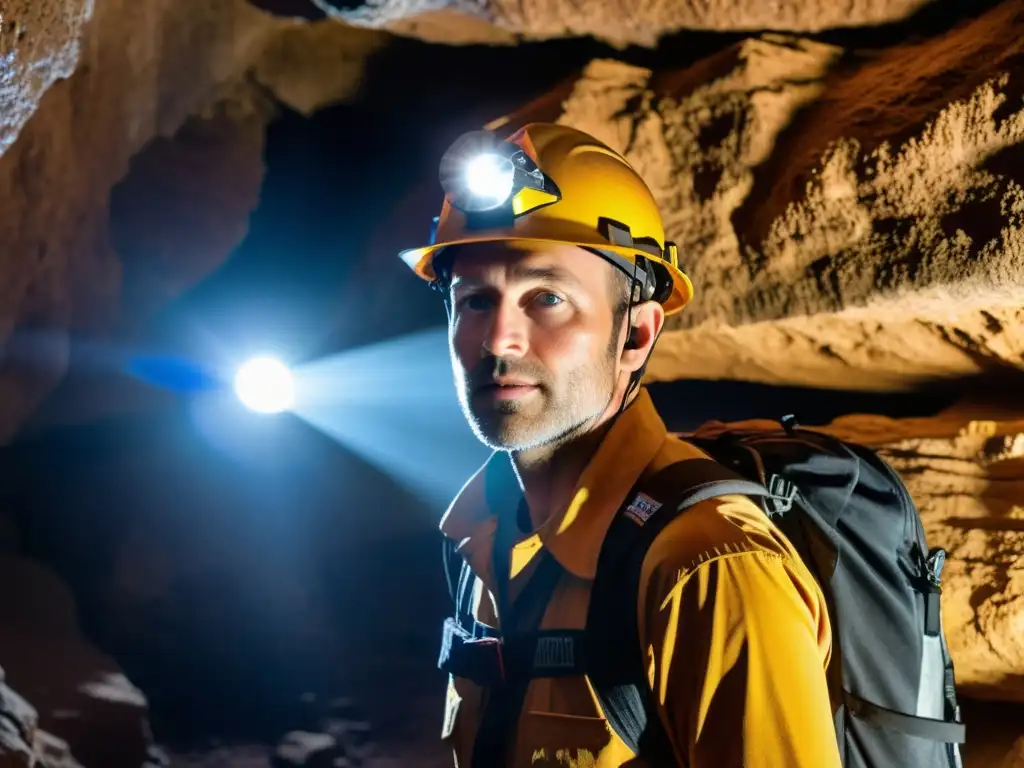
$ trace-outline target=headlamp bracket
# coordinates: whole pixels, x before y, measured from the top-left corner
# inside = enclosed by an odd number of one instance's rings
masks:
[[[507,228],[514,224],[515,216],[512,208],[510,195],[509,201],[496,208],[480,211],[464,211],[466,221],[465,226],[467,230],[481,230]]]

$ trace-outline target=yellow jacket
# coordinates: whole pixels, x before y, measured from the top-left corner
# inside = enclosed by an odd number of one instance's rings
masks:
[[[638,606],[640,637],[660,715],[682,768],[841,768],[824,671],[830,661],[831,633],[822,592],[788,541],[751,500],[736,496],[702,501],[674,520],[655,540],[643,565]],[[566,508],[551,515],[537,532],[523,537],[511,550],[509,592],[514,596],[531,574],[536,554],[545,547],[565,570],[545,613],[541,628],[581,629],[585,626],[590,591],[603,538],[629,491],[639,479],[677,461],[705,456],[698,449],[668,434],[645,389],[615,423],[580,478],[574,498]],[[530,681],[513,745],[509,768],[580,768],[645,767],[651,764],[635,756],[607,725],[586,677],[538,678]],[[464,487],[441,522],[442,533],[455,541],[478,577],[474,585],[474,611],[478,622],[498,627],[492,563],[497,514],[484,500],[484,473],[505,472],[506,454],[497,453]],[[449,680],[442,737],[450,743],[458,768],[470,768],[472,747],[483,704],[482,690],[468,679]]]

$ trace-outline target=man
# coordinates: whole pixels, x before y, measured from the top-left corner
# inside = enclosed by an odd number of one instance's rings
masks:
[[[442,520],[441,528],[472,568],[472,619],[488,628],[510,619],[545,558],[558,564],[558,579],[538,618],[541,629],[582,629],[604,537],[638,482],[669,465],[705,454],[668,434],[639,380],[666,319],[691,300],[693,289],[678,263],[650,191],[623,158],[587,134],[560,125],[530,124],[504,142],[477,135],[454,146],[441,165],[446,198],[432,245],[402,253],[406,263],[443,293],[449,314],[450,350],[461,405],[477,436],[496,452],[460,493]],[[638,595],[640,648],[654,705],[671,747],[672,764],[692,768],[836,768],[840,765],[825,674],[832,650],[824,596],[790,544],[753,502],[743,495],[700,501],[663,529],[645,556]],[[493,691],[454,674],[450,679],[443,732],[460,768],[512,766],[665,766],[668,762],[634,754],[609,726],[585,674],[530,679],[515,710],[502,715],[505,734],[495,738]],[[473,149],[491,160],[473,160]]]

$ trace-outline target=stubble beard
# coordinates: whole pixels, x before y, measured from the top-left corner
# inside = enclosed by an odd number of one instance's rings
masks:
[[[614,346],[610,345],[607,354],[595,364],[582,366],[570,372],[562,386],[555,386],[547,376],[536,391],[518,400],[473,400],[469,376],[463,374],[459,382],[458,391],[461,408],[475,436],[491,449],[517,453],[563,444],[588,431],[607,409],[614,389]]]

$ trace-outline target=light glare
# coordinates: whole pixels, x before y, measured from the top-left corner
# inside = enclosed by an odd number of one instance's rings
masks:
[[[466,183],[472,193],[477,196],[490,201],[501,202],[505,200],[512,190],[514,178],[514,167],[508,159],[492,154],[483,154],[469,162],[466,169]]]
[[[272,357],[257,357],[250,360],[240,367],[236,375],[234,384],[236,393],[240,401],[250,410],[260,413],[277,413],[291,408],[294,402],[294,384],[291,372],[280,360]]]

